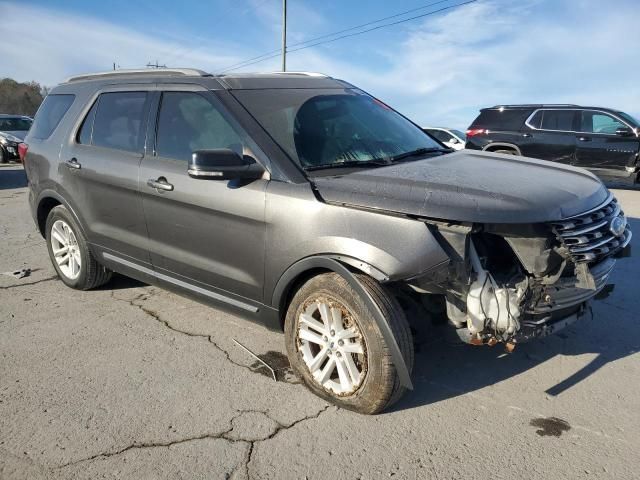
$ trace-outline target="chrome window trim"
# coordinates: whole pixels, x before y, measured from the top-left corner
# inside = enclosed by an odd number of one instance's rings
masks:
[[[532,114],[526,119],[525,124],[526,126],[535,131],[569,133],[578,134],[601,135],[610,136],[616,134],[582,132],[570,130],[558,130],[537,128],[531,125],[530,122],[535,115],[540,111],[577,111],[581,112],[586,111],[601,113],[612,117],[619,121],[635,132],[637,138],[638,135],[637,130],[624,120],[616,115],[607,111],[589,108],[538,108],[532,112]]]

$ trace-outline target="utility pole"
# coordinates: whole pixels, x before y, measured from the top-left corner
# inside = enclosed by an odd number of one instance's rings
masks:
[[[283,0],[283,19],[282,42],[282,71],[285,72],[286,70],[286,48],[287,43],[286,41],[287,19],[287,0]]]

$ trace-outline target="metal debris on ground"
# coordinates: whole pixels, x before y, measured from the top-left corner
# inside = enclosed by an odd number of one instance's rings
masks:
[[[259,362],[267,368],[271,373],[274,381],[277,382],[277,379],[275,370],[262,359],[246,347],[235,339],[232,339],[234,343],[235,343],[253,357]]]
[[[17,279],[21,279],[30,276],[31,272],[32,272],[30,268],[24,268],[18,270],[6,272],[2,272],[3,275],[11,276]]]

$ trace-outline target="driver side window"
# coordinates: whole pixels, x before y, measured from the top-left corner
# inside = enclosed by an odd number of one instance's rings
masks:
[[[208,99],[196,92],[163,92],[161,102],[157,130],[156,151],[159,156],[181,160],[188,161],[193,151],[229,148],[239,153],[243,151],[243,139]]]
[[[614,135],[617,129],[627,127],[622,122],[607,114],[593,111],[583,111],[581,114],[581,131],[587,133],[597,133]]]

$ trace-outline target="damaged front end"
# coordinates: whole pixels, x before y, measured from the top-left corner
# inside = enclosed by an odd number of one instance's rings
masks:
[[[587,302],[598,295],[608,293],[612,288],[607,282],[617,257],[629,256],[631,235],[626,219],[615,199],[611,195],[605,203],[595,209],[561,221],[537,224],[459,224],[428,222],[432,231],[451,258],[449,264],[407,282],[414,291],[424,295],[442,295],[446,303],[446,316],[460,338],[467,343],[479,345],[503,342],[511,349],[515,344],[556,332],[584,315],[587,309]]]

